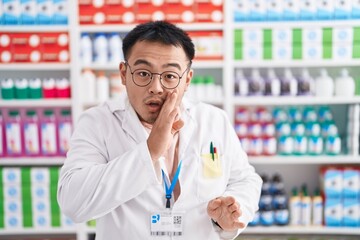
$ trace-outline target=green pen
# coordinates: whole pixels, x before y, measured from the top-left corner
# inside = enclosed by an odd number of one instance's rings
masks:
[[[211,141],[210,146],[210,152],[212,156],[212,160],[214,161],[215,160],[214,157],[214,151],[213,144]]]

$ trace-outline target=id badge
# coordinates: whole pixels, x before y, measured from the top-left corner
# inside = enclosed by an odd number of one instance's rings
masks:
[[[151,236],[182,236],[183,230],[183,219],[184,213],[182,212],[175,212],[167,211],[161,210],[163,211],[158,211],[151,214]]]

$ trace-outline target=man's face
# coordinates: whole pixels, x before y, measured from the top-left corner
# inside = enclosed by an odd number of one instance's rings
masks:
[[[176,106],[179,106],[183,97],[184,93],[187,89],[191,81],[193,70],[184,72],[188,68],[189,62],[183,49],[183,48],[170,45],[166,45],[156,42],[140,41],[133,46],[130,52],[128,60],[128,65],[124,63],[120,63],[120,71],[122,82],[126,87],[129,100],[141,120],[151,124],[154,123],[168,94],[175,90],[173,89],[167,89],[162,86],[160,82],[160,76],[156,74],[153,75],[153,78],[149,85],[142,87],[137,86],[133,81],[130,67],[132,72],[140,69],[155,73],[162,73],[166,71],[171,71],[176,73],[180,76],[183,74],[177,87],[178,97]]]

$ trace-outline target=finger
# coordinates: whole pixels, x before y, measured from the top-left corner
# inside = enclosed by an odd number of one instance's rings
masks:
[[[221,199],[218,198],[216,199],[211,200],[208,204],[208,210],[213,211],[217,209],[221,204]]]
[[[176,121],[175,121],[172,126],[172,134],[174,134],[180,130],[184,125],[184,121],[180,119]]]
[[[234,211],[236,212],[232,212],[231,215],[231,216],[233,220],[237,220],[241,215],[241,212],[239,211]]]
[[[223,200],[223,202],[225,206],[229,206],[235,203],[236,203],[236,201],[234,197],[230,196],[226,197],[224,197]]]
[[[241,222],[237,221],[236,220],[233,224],[233,228],[237,228],[236,229],[240,228],[244,228],[245,226],[245,224]]]
[[[240,208],[238,203],[236,201],[235,203],[228,206],[228,211],[230,212],[234,212],[238,210],[240,209],[238,208]]]

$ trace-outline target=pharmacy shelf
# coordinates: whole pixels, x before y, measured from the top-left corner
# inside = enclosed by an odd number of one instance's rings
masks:
[[[286,61],[282,60],[257,60],[259,61],[247,60],[240,61],[238,60],[234,61],[234,67],[237,68],[294,68],[316,68],[339,67],[358,67],[360,64],[360,59],[338,60],[328,60],[320,59],[322,60],[316,59],[308,59],[306,60],[290,60]]]
[[[243,233],[244,234],[258,234],[256,235],[262,234],[266,235],[267,234],[313,234],[334,235],[360,235],[360,229],[358,228],[335,227],[315,227],[311,226],[307,227],[295,227],[291,226],[277,227],[273,226],[275,227],[247,227]]]
[[[264,164],[264,165],[268,164],[288,165],[296,164],[307,165],[316,164],[314,165],[323,164],[360,164],[360,156],[339,155],[337,156],[328,155],[312,156],[300,155],[302,156],[249,156],[249,163],[256,165]]]
[[[0,161],[0,166],[45,166],[43,165],[50,166],[59,166],[63,164],[65,160],[65,157],[49,157],[42,156],[38,157],[2,157]]]
[[[65,228],[67,229],[59,228],[32,228],[30,229],[0,229],[0,236],[27,236],[31,235],[33,236],[40,235],[44,235],[48,236],[53,235],[75,235],[77,230],[75,229],[77,228]]]
[[[197,69],[212,69],[217,68],[221,69],[223,66],[223,61],[221,60],[194,60],[194,63],[192,64],[192,68]],[[109,63],[105,64],[95,64],[83,65],[82,64],[81,69],[91,69],[97,71],[102,71],[100,70],[107,71],[118,71],[119,69],[119,64]]]
[[[70,64],[68,63],[9,63],[5,64],[0,64],[0,71],[42,71],[46,70],[47,71],[62,71],[60,70],[69,71],[70,69]]]
[[[241,97],[235,96],[233,103],[236,105],[260,105],[262,106],[277,105],[322,105],[351,104],[355,104],[360,103],[360,96],[339,97],[341,96],[326,97],[306,96],[296,96],[292,97],[288,96],[280,96],[276,97],[270,96],[251,96]]]
[[[287,28],[285,29],[294,28],[318,28],[329,27],[333,28],[338,27],[358,27],[360,22],[360,20],[352,19],[346,20],[342,20],[330,19],[332,20],[328,20],[320,21],[322,20],[310,21],[269,21],[263,22],[265,21],[247,22],[234,22],[233,25],[234,29],[242,28],[243,29],[247,28],[254,29],[258,28],[259,29],[265,29],[269,28],[273,29],[278,28]]]
[[[43,98],[45,99],[34,99],[14,100],[1,100],[0,98],[0,107],[71,107],[72,102],[71,99],[47,99]]]
[[[96,33],[99,32],[128,32],[134,28],[137,24],[128,24],[124,25],[120,24],[107,24],[103,25],[81,25],[79,28],[80,32]],[[215,23],[211,24],[207,23],[199,23],[195,24],[178,24],[176,25],[188,31],[221,31],[224,29],[224,25],[221,23]]]
[[[44,33],[53,32],[65,32],[69,31],[69,26],[65,25],[0,25],[1,29],[1,32],[18,32],[23,33],[32,32],[30,33],[37,32],[46,32]]]

